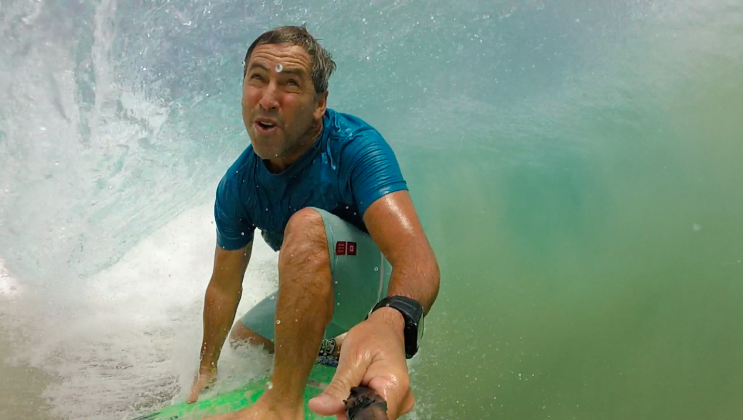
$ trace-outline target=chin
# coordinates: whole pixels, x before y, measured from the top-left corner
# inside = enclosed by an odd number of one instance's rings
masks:
[[[266,141],[252,141],[253,150],[255,154],[263,160],[272,159],[276,158],[277,155],[281,155],[281,150],[278,149],[271,144],[266,144]]]

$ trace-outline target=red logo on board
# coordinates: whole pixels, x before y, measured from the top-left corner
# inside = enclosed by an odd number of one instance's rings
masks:
[[[350,255],[356,255],[357,250],[357,246],[355,242],[348,242],[347,245],[347,254]]]
[[[346,241],[339,241],[336,243],[335,254],[338,255],[346,255],[346,245],[347,245]]]

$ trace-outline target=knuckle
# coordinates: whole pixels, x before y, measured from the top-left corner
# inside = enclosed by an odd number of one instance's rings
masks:
[[[326,389],[326,392],[335,397],[340,399],[344,399],[348,397],[350,388],[348,384],[348,380],[344,378],[340,378],[330,383]]]

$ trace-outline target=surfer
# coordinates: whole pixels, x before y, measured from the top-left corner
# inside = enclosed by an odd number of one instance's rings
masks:
[[[241,115],[252,142],[227,171],[217,188],[214,210],[217,238],[212,275],[206,291],[203,316],[204,330],[199,369],[188,402],[196,401],[200,392],[216,379],[218,358],[229,333],[230,341],[261,345],[275,353],[271,386],[253,406],[241,411],[209,419],[303,419],[304,387],[324,340],[344,334],[335,378],[322,394],[308,402],[311,410],[321,415],[342,415],[352,388],[361,385],[373,389],[387,401],[387,416],[394,420],[412,409],[413,401],[406,360],[414,356],[420,345],[424,318],[435,301],[439,287],[439,267],[417,215],[393,151],[379,132],[360,118],[327,108],[328,80],[336,67],[331,56],[304,27],[278,27],[259,36],[250,46],[245,57]],[[254,306],[231,328],[242,292],[242,281],[249,261],[256,227],[269,247],[278,252],[279,290]]]

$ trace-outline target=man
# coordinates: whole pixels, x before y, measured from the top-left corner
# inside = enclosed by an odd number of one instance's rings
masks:
[[[188,401],[194,402],[203,388],[216,378],[219,354],[235,316],[242,290],[243,277],[250,257],[255,228],[260,229],[267,244],[279,252],[279,291],[256,306],[235,323],[230,336],[232,342],[247,341],[274,350],[273,386],[250,408],[213,419],[303,419],[303,391],[323,338],[345,334],[336,375],[324,393],[310,402],[310,408],[320,415],[343,415],[344,402],[353,386],[365,385],[375,390],[387,401],[389,418],[396,419],[413,408],[406,359],[416,353],[424,319],[439,292],[439,268],[419,221],[392,150],[379,133],[359,118],[327,109],[327,84],[335,66],[330,56],[303,27],[281,27],[260,35],[248,50],[245,60],[242,106],[242,116],[252,143],[230,168],[218,186],[215,205],[217,243],[213,273],[206,292],[204,310],[204,332],[199,373]]]

